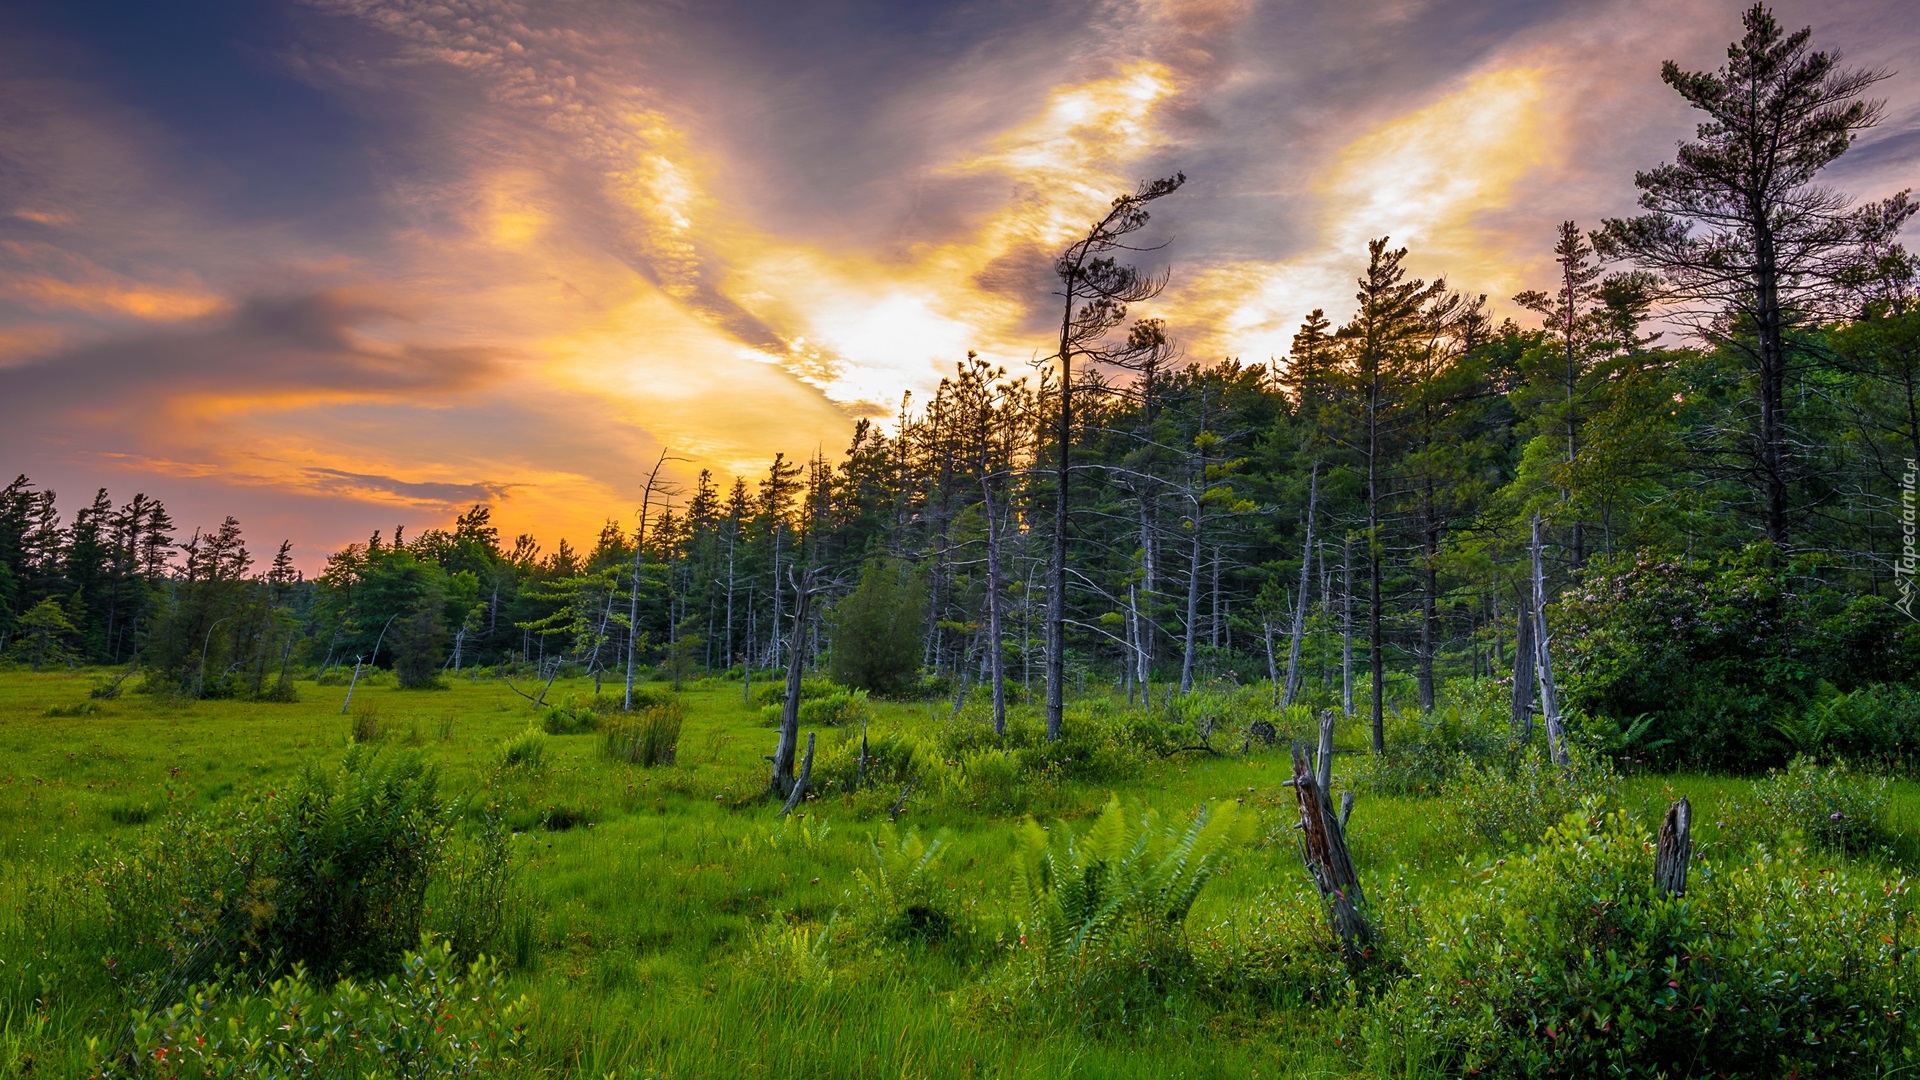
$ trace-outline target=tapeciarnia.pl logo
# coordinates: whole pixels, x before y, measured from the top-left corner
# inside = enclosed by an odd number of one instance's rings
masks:
[[[1915,616],[1916,530],[1916,474],[1920,472],[1914,459],[1907,459],[1902,480],[1902,553],[1896,561],[1894,571],[1896,588],[1899,595],[1896,607],[1911,618]]]

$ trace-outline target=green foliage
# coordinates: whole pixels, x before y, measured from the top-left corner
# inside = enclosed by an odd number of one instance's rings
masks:
[[[913,685],[919,673],[927,599],[925,588],[906,563],[885,557],[874,557],[864,565],[858,586],[832,606],[827,617],[832,639],[831,670],[834,680],[842,685],[881,694],[899,692]]]
[[[1377,794],[1405,795],[1438,795],[1450,785],[1461,770],[1506,761],[1515,750],[1507,712],[1500,706],[1470,699],[1439,706],[1428,715],[1396,716],[1387,726],[1386,752],[1368,756],[1358,771],[1353,783]],[[1535,733],[1536,740],[1544,740],[1544,733]]]
[[[518,902],[525,900],[516,893],[516,874],[511,851],[512,832],[496,807],[489,807],[481,818],[477,835],[451,837],[443,852],[442,865],[430,883],[427,901],[433,926],[456,957],[471,962],[486,956],[500,956]]]
[[[1847,595],[1810,576],[1819,568],[1808,560],[1790,560],[1761,543],[1720,564],[1669,562],[1641,556],[1596,563],[1593,574],[1561,604],[1564,699],[1570,707],[1616,718],[1647,716],[1653,723],[1643,747],[1658,764],[1753,771],[1784,763],[1794,749],[1778,722],[1806,714],[1823,681],[1848,692],[1871,683],[1911,678],[1920,668],[1920,628],[1877,597]],[[1865,748],[1872,753],[1900,753],[1913,728],[1907,724],[1904,735],[1888,729],[1890,744]]]
[[[868,734],[863,782],[870,786],[894,786],[906,783],[919,772],[920,750],[917,740],[897,730]],[[837,739],[825,747],[815,758],[812,783],[822,794],[858,790],[863,775],[861,767],[861,733],[859,727],[843,727]]]
[[[1775,721],[1777,729],[1800,755],[1831,756],[1861,760],[1881,758],[1910,763],[1920,756],[1920,688],[1895,684],[1873,684],[1843,694],[1824,683],[1803,714],[1785,716]]]
[[[136,1012],[125,1052],[101,1063],[100,1076],[176,1080],[243,1078],[255,1080],[330,1080],[347,1077],[384,1077],[429,1080],[492,1076],[516,1064],[521,1051],[525,999],[510,999],[497,965],[483,957],[463,964],[447,943],[428,939],[400,958],[396,972],[378,982],[343,979],[329,988],[317,987],[303,966],[261,988],[210,986],[196,989],[183,1002],[158,1012]]]
[[[603,729],[603,752],[612,760],[650,768],[657,765],[674,764],[685,714],[683,705],[675,699],[664,704],[649,707],[611,721]]]
[[[1791,1075],[1876,1076],[1915,1052],[1920,991],[1920,951],[1911,946],[1920,925],[1907,905],[1905,882],[1887,885],[1860,874],[1765,853],[1732,867],[1700,866],[1684,900],[1663,896],[1652,885],[1652,842],[1622,815],[1571,815],[1550,830],[1539,847],[1473,873],[1425,902],[1426,937],[1407,954],[1408,976],[1370,1008],[1363,1036],[1381,1074],[1572,1076]]]
[[[1197,897],[1234,849],[1248,841],[1252,822],[1240,819],[1236,802],[1201,807],[1184,827],[1176,823],[1162,824],[1157,811],[1137,808],[1130,814],[1115,795],[1084,835],[1067,830],[1059,842],[1030,818],[1021,828],[1013,873],[1014,897],[1025,954],[1039,971],[1065,970],[1086,959],[1104,956],[1106,945],[1123,927],[1177,930]]]
[[[544,768],[547,745],[547,735],[539,728],[529,727],[502,743],[499,768],[504,771],[538,772]]]
[[[48,902],[71,906],[73,929],[127,999],[150,1005],[171,1000],[185,988],[231,971],[271,976],[298,962],[316,973],[383,973],[420,936],[425,912],[424,892],[440,856],[449,822],[448,810],[438,801],[438,773],[411,756],[386,760],[355,746],[335,771],[309,767],[289,790],[256,799],[239,799],[211,814],[168,813],[129,845],[105,848],[89,856]]]
[[[926,841],[913,826],[901,833],[889,822],[882,824],[869,841],[874,864],[868,869],[856,869],[854,875],[861,889],[862,921],[883,937],[894,940],[932,941],[946,938],[954,929],[954,918],[933,876],[947,841],[943,835]]]
[[[1465,757],[1442,787],[1441,799],[1462,830],[1490,843],[1531,844],[1570,814],[1584,809],[1591,814],[1611,807],[1618,801],[1618,780],[1607,759],[1576,751],[1566,767],[1548,761],[1543,747],[1509,762],[1480,762]]]
[[[1792,831],[1821,849],[1840,854],[1860,855],[1882,849],[1893,840],[1886,821],[1888,799],[1886,779],[1862,773],[1842,762],[1821,765],[1807,756],[1796,757],[1786,768],[1773,770],[1755,786],[1752,798],[1732,807],[1730,816],[1737,832],[1752,840],[1772,840]]]
[[[802,677],[801,694],[803,705],[810,698],[824,698],[847,693],[847,688],[826,677],[807,675]],[[786,684],[783,678],[763,685],[754,695],[755,702],[762,706],[779,706],[785,703]]]
[[[1019,1009],[1043,1016],[1065,1013],[1090,1030],[1154,1027],[1175,1001],[1188,1001],[1199,988],[1204,974],[1184,940],[1184,925],[1196,899],[1229,857],[1249,839],[1253,822],[1239,815],[1234,801],[1199,807],[1189,822],[1162,824],[1156,811],[1137,808],[1129,814],[1115,796],[1083,835],[1063,828],[1064,839],[1056,840],[1029,818],[1021,830],[1012,871],[1018,938],[1014,976]]]

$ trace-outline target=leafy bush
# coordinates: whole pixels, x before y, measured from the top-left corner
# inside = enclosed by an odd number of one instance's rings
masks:
[[[1489,842],[1531,843],[1568,815],[1584,808],[1609,808],[1618,797],[1618,780],[1608,760],[1575,751],[1569,765],[1559,766],[1546,759],[1543,747],[1510,764],[1482,764],[1465,757],[1443,788],[1442,799],[1463,830]]]
[[[343,979],[329,989],[317,988],[302,966],[259,990],[211,986],[194,991],[186,1001],[158,1013],[142,1011],[133,1016],[130,1048],[120,1058],[101,1063],[101,1076],[186,1080],[220,1077],[283,1080],[373,1076],[429,1080],[496,1075],[516,1061],[521,1041],[520,1016],[526,1012],[525,999],[509,1000],[498,967],[484,958],[462,966],[446,943],[428,941],[401,957],[396,973],[375,983]]]
[[[550,735],[561,736],[592,733],[599,730],[602,724],[601,715],[591,708],[581,707],[558,708],[548,707],[542,711],[541,730]]]
[[[540,728],[529,727],[517,735],[510,738],[503,743],[499,767],[503,770],[517,770],[529,772],[536,772],[544,768],[547,743],[547,735]]]
[[[628,718],[616,719],[604,728],[603,751],[610,759],[644,767],[674,764],[677,753],[677,746],[684,720],[684,706],[674,699],[665,704],[642,709]]]
[[[1583,585],[1564,599],[1556,639],[1565,649],[1558,665],[1568,706],[1619,720],[1645,715],[1653,720],[1644,746],[1658,764],[1754,771],[1785,763],[1795,749],[1775,721],[1804,714],[1824,681],[1845,692],[1876,683],[1912,680],[1920,668],[1920,625],[1902,617],[1882,598],[1844,594],[1814,577],[1821,568],[1813,555],[1789,559],[1767,544],[1755,544],[1723,564],[1665,562],[1643,557],[1597,562]],[[1848,746],[1849,753],[1896,753],[1896,745]]]
[[[1407,796],[1441,794],[1462,768],[1504,760],[1514,749],[1508,713],[1498,706],[1482,702],[1465,701],[1440,706],[1425,716],[1394,716],[1386,728],[1386,753],[1368,756],[1354,783],[1376,793]],[[1535,733],[1535,740],[1544,739],[1544,733]]]
[[[1816,697],[1802,714],[1776,719],[1776,729],[1802,755],[1847,757],[1857,760],[1880,757],[1909,763],[1920,757],[1920,689],[1894,684],[1876,684],[1841,693],[1829,684],[1822,684]]]
[[[1894,839],[1886,823],[1887,783],[1884,778],[1863,774],[1842,762],[1823,766],[1804,756],[1795,758],[1785,770],[1774,770],[1756,786],[1752,800],[1734,805],[1731,815],[1737,831],[1752,839],[1772,839],[1789,829],[1822,849],[1845,854],[1861,854],[1887,845]]]
[[[1909,945],[1920,924],[1906,904],[1907,886],[1766,854],[1729,869],[1700,865],[1685,899],[1665,897],[1652,884],[1652,841],[1618,813],[1590,819],[1576,813],[1552,829],[1538,848],[1485,869],[1426,903],[1427,936],[1406,955],[1410,974],[1372,1006],[1362,1035],[1381,1074],[1536,1076],[1786,1075],[1879,1076],[1896,1061],[1909,1060],[1920,1032],[1920,952]]]
[[[678,700],[670,687],[637,682],[633,688],[631,704],[633,710],[668,705]],[[601,715],[609,715],[616,710],[625,710],[626,701],[624,688],[619,696],[605,695],[591,700],[589,707]]]
[[[903,785],[918,772],[919,747],[911,737],[895,730],[869,735],[864,775],[866,785]],[[840,737],[815,758],[812,783],[823,793],[852,791],[859,787],[862,778],[860,732],[854,728],[842,728]]]
[[[846,693],[846,688],[828,678],[810,675],[802,677],[801,694],[803,706],[810,699],[818,699]],[[754,693],[755,702],[763,706],[783,706],[786,694],[786,685],[784,677],[770,682]]]
[[[285,795],[233,799],[211,814],[168,813],[130,844],[94,851],[47,901],[63,908],[60,920],[89,962],[104,959],[106,975],[128,999],[149,1004],[177,1000],[180,993],[225,971],[273,975],[298,962],[320,975],[384,973],[420,935],[425,913],[424,893],[441,853],[451,815],[437,797],[438,773],[411,756],[384,761],[356,746],[332,773],[311,767]]]

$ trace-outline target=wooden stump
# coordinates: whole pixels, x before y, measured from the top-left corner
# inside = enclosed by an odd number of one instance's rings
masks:
[[[1320,786],[1306,750],[1298,741],[1292,745],[1293,771],[1292,783],[1299,803],[1303,850],[1303,858],[1327,909],[1331,928],[1339,940],[1343,958],[1351,971],[1363,966],[1375,936],[1365,914],[1366,902],[1345,841],[1344,830],[1325,789]]]
[[[783,817],[793,810],[803,798],[809,784],[812,761],[814,757],[816,733],[809,731],[804,757],[800,773],[786,801],[777,817]]]
[[[1667,812],[1658,837],[1655,868],[1655,882],[1660,890],[1670,896],[1683,896],[1685,892],[1691,853],[1690,823],[1691,813],[1689,800],[1683,797],[1671,806]]]

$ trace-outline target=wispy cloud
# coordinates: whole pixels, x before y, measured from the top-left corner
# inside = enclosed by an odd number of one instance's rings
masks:
[[[88,40],[21,31],[0,55],[0,456],[72,487],[101,471],[214,506],[222,497],[338,541],[398,512],[431,517],[465,501],[495,501],[507,530],[580,537],[632,500],[636,470],[663,447],[723,473],[758,472],[773,452],[838,447],[853,415],[890,416],[902,391],[928,389],[970,348],[1013,369],[1046,350],[1051,256],[1123,189],[1179,168],[1193,179],[1154,215],[1173,285],[1158,306],[1192,358],[1277,356],[1308,308],[1344,315],[1368,237],[1410,245],[1416,272],[1502,300],[1544,272],[1553,224],[1629,210],[1632,172],[1663,160],[1691,122],[1656,74],[1661,58],[1714,66],[1738,13],[1720,0],[1258,2],[1250,0],[1065,0],[1033,5],[849,5],[803,12],[751,1],[539,4],[507,0],[308,0],[279,6],[285,37],[241,43],[255,77],[299,86],[341,115],[326,183],[365,186],[352,200],[317,191],[311,213],[231,192],[287,188],[288,168],[269,162],[251,188],[244,154],[192,151],[200,111],[73,73]],[[1920,71],[1883,83],[1892,121],[1836,174],[1874,196],[1920,174]],[[1872,0],[1795,1],[1779,13],[1875,64],[1910,56],[1920,32]],[[222,146],[265,146],[274,117],[262,114]]]

